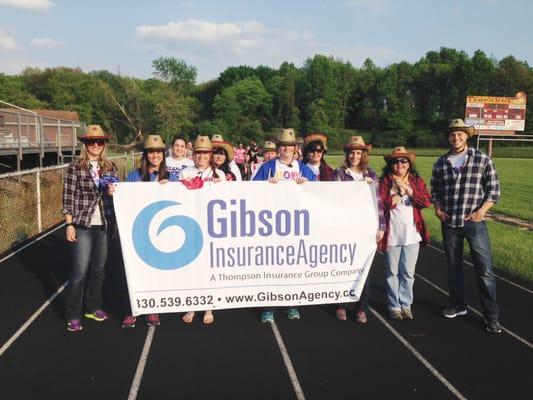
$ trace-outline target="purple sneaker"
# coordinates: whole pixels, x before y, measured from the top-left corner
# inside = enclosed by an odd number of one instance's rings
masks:
[[[67,330],[71,332],[78,332],[82,330],[83,328],[83,327],[80,320],[76,319],[75,319],[67,322]]]
[[[84,317],[85,316],[87,318],[92,319],[99,322],[102,322],[108,319],[108,315],[102,310],[94,310],[96,311],[85,313]]]

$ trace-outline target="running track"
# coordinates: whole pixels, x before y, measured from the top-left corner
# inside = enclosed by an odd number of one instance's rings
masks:
[[[374,262],[371,284],[369,323],[364,327],[352,321],[342,322],[335,320],[331,306],[301,308],[302,321],[290,321],[278,312],[275,325],[261,325],[256,310],[248,309],[216,312],[214,326],[203,326],[199,317],[190,327],[184,324],[174,315],[162,315],[160,327],[148,328],[138,321],[136,329],[126,330],[120,328],[119,300],[115,285],[120,279],[122,267],[118,247],[108,266],[108,279],[105,292],[111,319],[101,324],[88,320],[84,322],[85,330],[77,334],[67,334],[62,317],[64,305],[60,294],[68,268],[68,251],[62,227],[14,255],[0,261],[0,399],[239,399],[465,399],[533,399],[531,380],[533,364],[533,287],[498,278],[498,292],[502,324],[507,330],[499,336],[486,333],[476,310],[480,310],[473,272],[470,266],[465,266],[466,284],[472,307],[467,317],[447,320],[439,315],[447,301],[444,257],[438,249],[428,247],[422,250],[417,269],[413,321],[391,321],[386,314],[383,257],[378,254]]]

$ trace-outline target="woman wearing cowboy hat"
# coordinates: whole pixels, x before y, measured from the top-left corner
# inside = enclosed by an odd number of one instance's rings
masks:
[[[284,129],[278,138],[278,146],[277,144],[278,157],[272,159],[262,164],[253,179],[255,181],[263,181],[267,180],[272,183],[285,180],[292,180],[299,184],[309,181],[315,181],[316,177],[312,170],[301,161],[295,159],[296,139],[294,129]],[[275,308],[266,308],[262,311],[261,318],[261,323],[273,323]],[[288,318],[292,320],[300,319],[300,314],[297,308],[291,307],[287,310]]]
[[[140,166],[131,172],[126,179],[127,182],[158,182],[163,184],[169,181],[178,181],[177,176],[167,170],[165,159],[165,154],[166,146],[162,139],[159,135],[147,135],[143,147],[143,152],[140,163]],[[158,314],[149,314],[145,316],[145,320],[148,326],[156,326],[160,324],[159,318]],[[128,315],[123,319],[122,328],[131,328],[135,327],[136,317]]]
[[[411,307],[413,301],[413,290],[415,269],[419,251],[420,243],[429,243],[429,235],[422,214],[422,209],[431,206],[430,196],[423,180],[418,174],[415,168],[415,154],[408,152],[402,145],[394,148],[390,154],[384,157],[386,162],[380,182],[380,195],[385,209],[386,231],[379,247],[385,254],[387,268],[386,274],[387,301],[389,314],[392,319],[414,319]]]
[[[182,176],[183,182],[188,189],[197,189],[203,186],[204,182],[215,183],[226,181],[226,176],[224,172],[217,168],[213,162],[213,145],[208,136],[198,136],[195,141],[193,147],[193,156],[194,166],[184,170]],[[203,324],[212,324],[214,321],[214,315],[211,309],[204,312]],[[183,322],[190,324],[194,320],[195,312],[186,312],[182,318]]]
[[[232,145],[223,139],[222,135],[214,134],[211,140],[213,148],[213,161],[216,167],[217,168],[224,172],[227,181],[233,181],[242,180],[239,169],[233,159],[234,155],[234,150]]]
[[[277,155],[277,151],[276,144],[272,141],[268,140],[263,143],[261,147],[261,152],[262,160],[259,160],[251,166],[251,180],[253,180],[257,172],[262,164],[276,157]]]
[[[304,138],[304,162],[315,174],[318,181],[332,181],[334,178],[334,170],[325,162],[325,155],[327,151],[327,135],[320,133],[311,133]]]
[[[86,310],[85,317],[100,322],[109,318],[102,308],[102,292],[108,248],[108,238],[111,226],[114,222],[114,214],[111,197],[108,196],[108,184],[118,180],[116,166],[105,157],[106,144],[110,137],[104,133],[99,125],[89,125],[80,140],[83,144],[79,158],[71,163],[67,169],[64,179],[63,204],[66,226],[66,239],[71,245],[73,253],[73,263],[69,278],[69,284],[65,292],[67,331],[76,332],[84,329],[81,322],[82,308]]]
[[[377,175],[368,165],[368,153],[371,147],[365,144],[363,137],[359,136],[352,136],[344,146],[345,159],[342,167],[336,169],[334,175],[334,179],[338,181],[364,181],[375,187],[376,193],[376,208],[378,212],[379,224],[378,232],[376,234],[376,239],[378,242],[382,239],[385,228],[385,222],[383,214],[383,208],[378,195],[378,179]],[[367,323],[367,317],[366,312],[368,307],[369,289],[369,277],[368,275],[359,301],[355,303],[355,307],[356,313],[355,317],[356,321],[363,324]],[[349,304],[339,304],[336,313],[337,320],[347,320],[346,309]]]

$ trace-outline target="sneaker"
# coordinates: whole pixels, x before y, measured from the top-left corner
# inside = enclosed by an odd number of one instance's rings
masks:
[[[362,324],[366,324],[367,322],[367,316],[365,311],[362,310],[357,312],[355,318],[356,322],[358,322]]]
[[[497,334],[502,333],[502,328],[497,319],[486,321],[488,320],[484,319],[485,327],[487,332]]]
[[[108,315],[102,310],[94,310],[96,311],[85,313],[85,315],[84,316],[89,319],[92,319],[98,322],[102,322],[108,319]]]
[[[290,308],[289,310],[288,308],[288,318],[291,320],[299,320],[300,318],[300,314],[298,310],[299,309],[294,308]]]
[[[442,315],[446,317],[447,318],[454,318],[458,316],[465,316],[467,313],[467,309],[463,307],[456,306],[452,306],[447,308],[442,311]]]
[[[160,322],[158,314],[150,314],[145,316],[145,319],[148,326],[156,326],[160,325]]]
[[[403,319],[408,319],[413,320],[414,318],[412,311],[409,309],[402,309],[401,314]]]
[[[348,320],[347,319],[347,316],[346,311],[344,308],[338,308],[335,313],[337,320],[344,321]]]
[[[136,317],[129,315],[125,317],[122,322],[122,328],[134,328],[135,326],[136,321]]]
[[[390,318],[394,320],[402,320],[403,318],[402,314],[400,310],[390,310],[389,313]]]
[[[274,313],[271,311],[263,311],[261,314],[261,322],[264,323],[273,323],[274,321]]]
[[[82,330],[83,328],[83,327],[80,320],[76,319],[74,319],[67,322],[67,330],[71,332],[77,332]]]

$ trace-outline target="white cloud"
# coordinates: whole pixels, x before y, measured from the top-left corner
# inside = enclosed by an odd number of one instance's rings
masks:
[[[12,37],[11,29],[4,28],[0,26],[0,50],[11,51],[16,51],[21,50],[21,48],[17,43],[13,36]]]
[[[276,68],[285,60],[300,65],[308,58],[318,54],[330,55],[351,62],[358,67],[369,56],[378,66],[400,60],[400,55],[390,48],[372,47],[357,43],[353,45],[341,46],[335,43],[326,43],[317,40],[312,31],[268,27],[257,21],[215,23],[206,21],[188,20],[180,22],[173,22],[159,26],[138,26],[136,32],[138,41],[150,56],[171,55],[184,59],[198,68],[200,81],[214,78],[228,66],[245,65],[266,65]]]
[[[388,0],[348,0],[348,4],[352,6],[366,10],[373,14],[383,14],[388,12],[390,8],[390,4]]]
[[[63,47],[64,43],[55,39],[46,37],[36,37],[31,40],[30,43],[31,46],[41,48],[56,48]]]
[[[1,4],[27,11],[38,11],[36,12],[48,11],[55,6],[54,1],[50,0],[0,0],[0,4]]]

